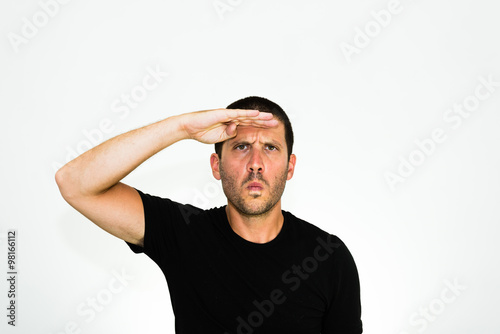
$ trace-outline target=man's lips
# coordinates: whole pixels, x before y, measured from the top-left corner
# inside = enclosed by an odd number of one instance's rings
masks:
[[[252,190],[262,190],[264,188],[262,184],[257,182],[254,182],[250,183],[247,187],[247,189]]]

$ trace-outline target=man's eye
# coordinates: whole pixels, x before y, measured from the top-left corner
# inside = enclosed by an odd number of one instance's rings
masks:
[[[241,144],[237,146],[236,145],[235,149],[240,150],[242,150],[246,148],[246,145],[245,144]]]
[[[276,146],[268,145],[268,147],[267,145],[268,149],[272,151],[277,150],[277,147]]]

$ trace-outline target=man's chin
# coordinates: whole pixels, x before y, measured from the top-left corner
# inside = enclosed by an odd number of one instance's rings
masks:
[[[267,214],[274,206],[267,203],[258,199],[251,199],[249,204],[248,202],[241,205],[235,206],[239,212],[247,216],[259,216]]]

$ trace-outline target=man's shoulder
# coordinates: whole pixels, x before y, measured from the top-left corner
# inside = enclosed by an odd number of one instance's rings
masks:
[[[295,247],[301,249],[309,254],[313,248],[316,255],[317,252],[322,250],[327,251],[330,255],[335,253],[335,256],[328,256],[332,262],[336,260],[336,259],[344,257],[345,251],[347,248],[343,241],[338,236],[326,231],[319,227],[303,219],[297,217],[291,213],[284,211],[285,216],[289,223],[288,228]]]
[[[310,222],[298,217],[290,212],[283,210],[283,213],[290,223],[291,228],[297,233],[303,236],[307,236],[312,237],[315,239],[319,237],[324,238],[332,238],[340,240],[337,236],[325,230]]]
[[[152,195],[143,191],[136,189],[140,194],[145,210],[149,212],[170,212],[177,211],[183,219],[188,224],[193,221],[211,219],[211,218],[218,219],[225,210],[225,206],[213,207],[209,209],[205,209],[189,203],[182,203],[179,201],[166,197],[156,195]]]

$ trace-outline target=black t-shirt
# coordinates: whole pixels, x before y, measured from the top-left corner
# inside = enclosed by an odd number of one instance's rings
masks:
[[[161,269],[167,279],[175,320],[175,329],[178,334],[192,333],[237,334],[279,333],[294,334],[358,334],[362,332],[360,297],[358,273],[353,258],[343,242],[338,238],[299,218],[286,211],[282,211],[284,218],[283,228],[274,239],[264,244],[253,243],[244,239],[234,232],[229,224],[224,207],[203,210],[190,205],[185,205],[139,191],[144,205],[145,221],[144,248],[128,244],[135,253],[145,252]]]

